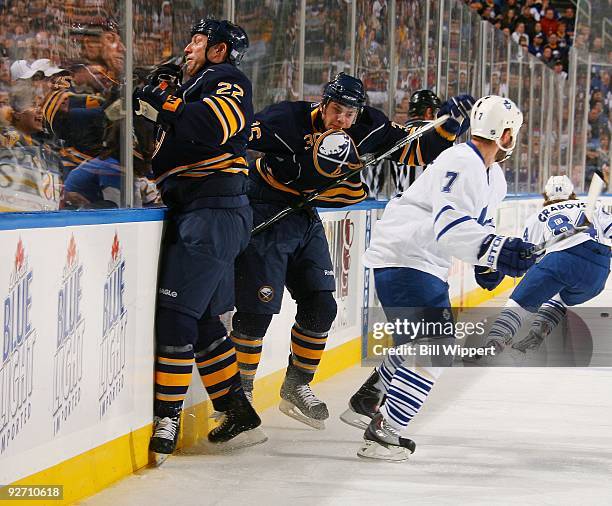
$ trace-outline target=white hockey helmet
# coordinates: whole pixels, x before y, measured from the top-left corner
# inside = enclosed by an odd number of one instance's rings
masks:
[[[510,157],[516,145],[519,131],[523,123],[523,115],[515,103],[510,99],[495,95],[489,95],[481,98],[476,102],[471,111],[471,118],[470,123],[472,136],[477,136],[486,139],[495,140],[499,149],[506,152],[506,156],[502,161]],[[500,145],[499,141],[506,129],[511,129],[512,139],[512,144],[508,147],[504,147]]]
[[[574,191],[574,186],[569,178],[565,174],[560,176],[551,176],[548,180],[545,186],[544,192],[548,200],[567,200]]]

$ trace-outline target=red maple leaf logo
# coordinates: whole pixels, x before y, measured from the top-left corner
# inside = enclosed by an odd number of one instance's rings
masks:
[[[69,242],[67,253],[67,262],[68,266],[70,266],[74,263],[76,256],[77,251],[76,248],[76,241],[74,240],[74,236],[71,236],[71,238]]]
[[[15,257],[15,265],[16,271],[20,271],[23,264],[25,258],[23,245],[21,239],[19,239],[17,247],[17,249]]]
[[[118,238],[117,233],[115,233],[111,251],[111,255],[114,262],[115,261],[117,257],[119,252],[120,246]]]

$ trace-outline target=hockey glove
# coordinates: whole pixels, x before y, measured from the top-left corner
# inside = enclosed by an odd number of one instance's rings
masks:
[[[134,90],[133,102],[135,113],[144,117],[154,122],[164,125],[173,125],[182,112],[185,106],[183,100],[172,95],[166,90],[167,86],[164,82],[158,86],[146,85],[145,88]]]
[[[536,262],[537,256],[533,254],[534,245],[519,238],[490,234],[482,243],[478,256],[479,259],[484,259],[486,266],[503,274],[513,277],[518,277],[523,275]]]
[[[503,280],[505,276],[504,274],[498,271],[491,270],[490,268],[483,266],[475,266],[474,269],[475,275],[475,279],[478,285],[482,288],[491,291],[495,289]]]
[[[438,117],[448,113],[451,117],[444,125],[444,129],[448,132],[457,136],[460,136],[468,130],[470,125],[470,112],[476,100],[470,95],[459,95],[450,99],[443,103],[438,113]]]
[[[169,89],[173,91],[180,86],[182,79],[182,68],[178,65],[171,63],[165,63],[155,68],[147,77],[147,84],[154,86],[158,86],[163,82],[168,83]]]

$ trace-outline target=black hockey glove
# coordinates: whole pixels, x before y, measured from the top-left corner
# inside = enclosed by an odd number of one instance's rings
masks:
[[[147,85],[143,88],[134,90],[133,103],[135,113],[164,126],[173,125],[182,112],[185,106],[181,98],[172,96],[163,82],[158,86]]]
[[[163,82],[167,83],[169,91],[173,92],[181,85],[182,79],[182,68],[178,65],[171,63],[165,63],[155,68],[147,77],[147,84],[154,86],[158,86]]]
[[[438,113],[438,117],[448,113],[451,117],[444,125],[444,129],[448,132],[459,136],[466,132],[469,128],[470,124],[470,112],[476,100],[470,95],[459,95],[450,99],[443,103]]]
[[[522,276],[536,261],[537,255],[533,255],[534,245],[519,238],[491,234],[483,241],[477,258],[484,260],[488,268],[498,271],[505,275],[516,277]]]
[[[491,270],[490,268],[483,266],[474,266],[475,279],[478,285],[482,288],[491,291],[495,289],[503,280],[505,276],[504,274],[498,271]]]

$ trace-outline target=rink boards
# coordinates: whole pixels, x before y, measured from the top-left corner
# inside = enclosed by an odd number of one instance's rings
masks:
[[[107,211],[4,215],[0,227],[2,254],[0,265],[0,292],[3,302],[3,353],[0,368],[0,483],[63,484],[65,501],[70,502],[93,493],[148,463],[147,446],[151,428],[153,396],[153,332],[156,277],[164,214],[162,210],[115,210]],[[321,213],[334,266],[338,315],[331,332],[318,376],[320,381],[358,362],[360,358],[361,313],[365,300],[373,304],[373,283],[359,260],[382,204],[376,203]],[[289,331],[294,321],[295,304],[285,292],[281,314],[275,317],[266,338],[255,389],[256,407],[261,410],[276,403],[289,349]],[[198,377],[195,373],[186,403],[183,444],[189,444],[206,434],[212,425],[207,417],[210,407]],[[455,261],[449,279],[454,305],[477,305],[493,295],[476,288],[471,267]],[[526,217],[541,205],[541,199],[506,200],[498,212],[498,231],[504,234],[517,234]],[[495,294],[513,285],[509,280]]]

